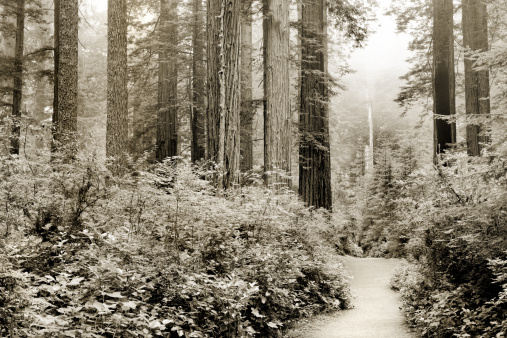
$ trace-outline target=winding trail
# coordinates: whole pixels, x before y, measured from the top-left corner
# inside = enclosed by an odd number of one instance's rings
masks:
[[[333,315],[319,320],[301,332],[302,336],[310,338],[404,338],[418,337],[408,327],[400,310],[399,296],[389,288],[389,282],[394,270],[399,263],[398,259],[368,258],[343,257],[344,263],[352,276],[351,289],[354,297],[352,301],[353,309],[341,311]]]

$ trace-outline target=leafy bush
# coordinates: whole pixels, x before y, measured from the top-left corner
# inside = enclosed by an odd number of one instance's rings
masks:
[[[0,225],[4,239],[0,244],[0,333],[4,336],[40,336],[97,337],[101,336],[144,337],[201,337],[278,336],[298,318],[326,310],[347,308],[349,293],[343,268],[328,264],[334,249],[322,241],[322,235],[330,230],[329,216],[319,211],[306,209],[291,191],[272,191],[252,186],[230,191],[218,198],[213,187],[200,178],[209,173],[190,166],[180,159],[157,164],[148,170],[129,171],[123,178],[111,175],[105,165],[89,159],[78,159],[72,164],[49,164],[3,159],[0,201],[5,208]]]
[[[453,165],[439,168],[435,171],[419,172],[410,179],[410,192],[398,214],[399,226],[410,239],[404,247],[411,264],[403,267],[392,282],[393,287],[400,290],[407,314],[411,322],[421,330],[423,336],[436,337],[482,337],[503,336],[507,334],[505,323],[505,275],[504,264],[507,257],[506,249],[507,221],[505,208],[506,200],[506,180],[504,166],[489,166],[481,159],[463,161],[462,154],[456,154],[448,158]],[[432,189],[432,194],[425,193],[426,189]]]

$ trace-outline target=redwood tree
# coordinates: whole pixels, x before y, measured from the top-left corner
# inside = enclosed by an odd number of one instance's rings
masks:
[[[327,64],[327,45],[326,41],[327,21],[326,0],[303,0],[301,12],[301,41],[302,49],[300,95],[300,117],[299,126],[300,130],[299,169],[299,194],[308,205],[320,208],[332,209],[331,177],[330,162],[328,109]]]
[[[121,160],[127,148],[128,136],[128,96],[127,85],[128,81],[127,64],[127,0],[108,0],[108,44],[107,67],[108,82],[107,91],[107,115],[106,138],[106,156],[115,158]]]
[[[445,119],[455,115],[455,84],[454,61],[453,8],[452,0],[433,0],[433,78],[434,118],[434,157],[437,162],[437,154],[442,153],[456,142],[456,124]]]
[[[218,172],[218,188],[227,188],[239,182],[240,158],[240,43],[241,36],[240,31],[240,18],[241,0],[208,0],[208,25],[208,55],[207,59],[208,71],[208,96],[207,129],[208,159],[216,163]]]
[[[66,150],[68,156],[72,156],[76,153],[77,115],[78,77],[78,25],[79,19],[78,15],[79,5],[78,0],[55,0],[55,16],[54,20],[55,28],[55,54],[53,123],[54,127],[53,136],[53,150],[57,151]]]
[[[25,0],[18,0],[17,4],[16,19],[16,31],[15,48],[13,92],[12,121],[10,141],[10,154],[19,154],[19,150],[20,128],[22,112],[21,110],[23,87],[23,68],[24,46],[25,13]]]
[[[253,69],[252,64],[252,12],[252,0],[242,0],[241,42],[241,115],[240,119],[241,129],[241,171],[247,171],[253,168],[253,120],[255,112],[252,100],[252,73]]]
[[[290,0],[264,0],[263,6],[264,22],[263,31],[264,39],[264,156],[265,184],[268,186],[275,183],[287,182],[290,180],[280,178],[274,171],[284,171],[290,174],[291,166],[291,122],[290,99],[289,50],[289,10]]]
[[[462,13],[463,41],[464,47],[471,51],[484,51],[488,50],[488,29],[487,8],[485,3],[481,0],[462,0]],[[474,119],[481,115],[490,113],[490,105],[489,70],[474,70],[474,61],[468,54],[465,58],[465,86],[466,114]],[[467,149],[470,156],[479,156],[481,151],[481,143],[487,143],[487,137],[479,135],[481,131],[478,123],[468,124],[466,130]]]
[[[160,27],[159,50],[158,107],[157,138],[156,159],[161,161],[168,157],[178,156],[178,129],[177,86],[178,77],[177,60],[177,55],[176,51],[178,42],[177,15],[177,0],[160,0],[160,16],[159,23]]]
[[[205,158],[206,141],[205,136],[205,121],[206,117],[205,112],[205,84],[206,70],[204,58],[205,49],[204,42],[204,22],[203,15],[202,0],[193,0],[193,26],[192,47],[193,51],[192,66],[192,94],[191,127],[192,138],[191,145],[191,158],[192,163]]]

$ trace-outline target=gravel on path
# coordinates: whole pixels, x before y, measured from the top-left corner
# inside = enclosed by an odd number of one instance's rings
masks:
[[[296,330],[297,334],[291,336],[293,337],[318,338],[406,338],[418,337],[407,325],[400,309],[400,300],[398,294],[390,289],[389,282],[394,270],[400,261],[396,259],[370,258],[357,258],[348,256],[343,258],[344,264],[352,276],[351,283],[351,290],[354,297],[352,301],[352,309],[340,311],[330,316],[324,316],[311,323]]]

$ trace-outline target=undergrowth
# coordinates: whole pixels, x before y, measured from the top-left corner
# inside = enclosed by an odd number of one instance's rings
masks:
[[[349,301],[347,281],[343,268],[327,264],[334,249],[321,239],[329,230],[329,214],[305,208],[291,191],[277,192],[254,187],[245,187],[219,193],[201,177],[210,174],[181,161],[170,160],[147,168],[129,170],[124,177],[112,176],[104,163],[80,157],[73,163],[33,163],[18,159],[3,158],[0,163],[0,336],[13,337],[39,336],[44,337],[277,337],[298,318],[329,310],[347,308]]]
[[[448,158],[452,165],[414,173],[405,184],[404,198],[396,201],[396,227],[410,239],[402,248],[408,260],[398,271],[392,282],[393,288],[400,290],[407,317],[413,325],[419,328],[423,337],[505,337],[507,333],[507,209],[507,182],[505,159],[501,157],[492,160],[485,158],[469,159],[460,154],[455,154]]]

